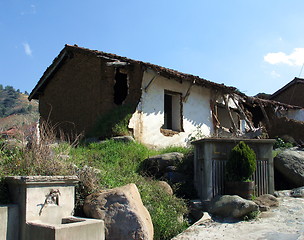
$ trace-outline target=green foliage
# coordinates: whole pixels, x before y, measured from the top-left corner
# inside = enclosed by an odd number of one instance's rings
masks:
[[[176,152],[182,153],[186,155],[191,153],[192,151],[193,153],[193,148],[188,148],[176,146],[171,146],[158,150],[159,154],[163,154],[167,153]]]
[[[139,172],[140,164],[148,157],[152,155],[160,154],[160,151],[150,150],[146,147],[138,143],[134,142],[126,143],[109,140],[99,143],[92,143],[87,146],[81,146],[73,147],[67,143],[55,144],[46,144],[52,142],[50,137],[46,139],[42,138],[41,144],[33,144],[31,148],[27,148],[20,142],[16,140],[12,142],[2,141],[0,145],[0,179],[8,175],[70,175],[75,174],[75,168],[86,169],[79,176],[81,180],[80,184],[76,188],[76,212],[80,215],[84,198],[91,193],[98,190],[94,184],[98,183],[99,189],[112,188],[122,186],[131,183],[135,183],[139,190],[144,204],[150,212],[154,227],[154,239],[159,240],[163,240],[170,239],[185,229],[189,225],[182,217],[188,212],[184,200],[170,195],[161,189],[157,181],[143,176]],[[7,187],[4,183],[0,181],[0,203],[8,203]],[[172,150],[177,151],[183,149],[173,147],[162,151],[168,152]],[[60,155],[69,155],[69,158],[61,158]],[[100,171],[98,174],[93,173],[96,168]]]
[[[49,145],[38,145],[34,144],[30,149],[25,148],[22,143],[16,140],[9,142],[0,142],[0,177],[11,175],[44,175],[48,176],[59,175],[69,175],[74,174],[71,164],[61,161],[60,156],[57,152],[56,147]]]
[[[183,215],[188,212],[184,201],[174,196],[172,196],[163,191],[155,181],[147,180],[141,183],[137,183],[144,204],[147,208],[151,216],[154,228],[154,240],[168,240],[172,238],[184,230],[188,227],[188,223],[183,219]]]
[[[1,177],[5,175],[23,175],[23,162],[22,160],[24,156],[22,149],[16,144],[14,143],[9,144],[9,143],[3,140],[0,140],[0,169]]]
[[[280,138],[276,138],[276,141],[274,145],[274,149],[281,148],[289,148],[293,147],[293,144],[289,142],[285,142],[284,140]]]
[[[254,152],[247,144],[242,141],[241,141],[231,150],[226,167],[226,177],[231,181],[248,181],[256,169],[256,156]]]
[[[87,135],[95,137],[100,137],[104,139],[109,137],[127,135],[129,134],[128,124],[131,117],[135,110],[135,108],[129,105],[120,105],[110,111],[106,114],[101,117],[100,117],[92,131]]]
[[[37,112],[38,108],[37,106],[33,109],[33,104],[28,102],[28,101],[24,95],[20,93],[20,91],[16,90],[11,86],[7,86],[3,87],[1,84],[0,91],[0,118],[10,116],[8,115],[17,114],[25,114],[33,112]]]
[[[160,151],[150,150],[141,144],[134,142],[126,143],[120,142],[116,142],[112,140],[108,140],[101,143],[93,143],[86,146],[81,146],[71,150],[71,161],[79,166],[88,165],[101,170],[100,188],[110,188],[122,186],[131,183],[135,183],[139,190],[144,204],[149,211],[153,222],[155,234],[154,239],[170,239],[182,231],[188,226],[186,221],[180,221],[178,218],[186,214],[187,210],[185,202],[181,199],[174,196],[171,196],[162,190],[155,180],[143,176],[139,174],[140,166],[144,159],[152,155],[160,154]],[[170,148],[176,150],[178,148]]]
[[[188,145],[192,144],[191,143],[191,142],[199,140],[205,138],[206,136],[202,131],[202,126],[200,125],[198,126],[197,126],[195,131],[188,135],[187,142]]]
[[[256,210],[258,211],[253,211],[244,216],[243,220],[245,221],[249,221],[254,220],[260,215],[260,211]]]

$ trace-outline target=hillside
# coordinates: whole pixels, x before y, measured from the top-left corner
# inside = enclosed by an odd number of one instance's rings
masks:
[[[11,86],[7,86],[3,87],[0,83],[0,131],[6,130],[12,127],[21,127],[25,125],[28,125],[38,120],[38,101],[33,101],[29,102],[27,98],[28,95],[19,91],[20,90],[16,90]]]

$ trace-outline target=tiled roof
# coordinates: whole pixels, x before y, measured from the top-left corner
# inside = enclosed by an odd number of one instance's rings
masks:
[[[48,83],[50,77],[54,69],[60,67],[61,60],[64,59],[69,51],[75,51],[83,53],[90,54],[103,58],[108,58],[111,60],[116,60],[125,62],[130,63],[137,63],[147,68],[151,68],[159,74],[163,76],[168,78],[172,78],[181,81],[186,81],[195,82],[195,84],[209,88],[214,88],[212,89],[220,90],[226,93],[234,93],[243,94],[238,91],[235,87],[226,86],[222,84],[215,83],[205,79],[189,74],[184,73],[171,69],[163,67],[153,64],[136,60],[131,59],[113,54],[100,51],[96,50],[86,49],[88,48],[79,47],[76,45],[65,45],[65,47],[53,61],[53,62],[46,70],[35,87],[32,91],[29,97],[29,100],[38,98],[39,92],[43,91],[44,86]]]
[[[270,99],[272,99],[278,95],[282,92],[284,91],[293,85],[299,83],[303,84],[304,83],[304,79],[303,78],[299,78],[295,77],[293,80],[278,90],[270,96]]]
[[[223,89],[230,91],[236,91],[236,87],[230,87],[226,86],[223,84],[218,84],[199,77],[200,76],[196,76],[189,74],[184,73],[171,69],[167,68],[157,65],[146,62],[139,61],[109,53],[107,53],[100,51],[96,50],[92,50],[85,48],[79,47],[76,45],[66,45],[66,48],[71,49],[77,49],[83,51],[90,52],[88,53],[93,53],[102,57],[103,56],[108,58],[115,59],[126,62],[131,63],[137,63],[145,66],[151,68],[159,73],[168,77],[181,79],[182,80],[186,80],[190,81],[194,80],[199,84],[212,87]]]

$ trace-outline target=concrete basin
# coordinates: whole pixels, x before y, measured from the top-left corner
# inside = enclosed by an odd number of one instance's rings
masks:
[[[56,224],[44,223],[39,220],[27,222],[26,227],[26,239],[37,240],[64,240],[68,239],[79,240],[104,240],[104,223],[102,220],[81,218],[73,217],[69,217],[63,218],[60,224]]]

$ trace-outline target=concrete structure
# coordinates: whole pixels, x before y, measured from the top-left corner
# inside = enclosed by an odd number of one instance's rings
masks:
[[[104,240],[104,225],[102,220],[79,218],[72,217],[68,218],[62,218],[62,224],[48,224],[38,221],[32,221],[27,223],[27,229],[26,233],[27,235],[26,239],[33,240],[65,240],[69,239],[74,240]]]
[[[61,239],[94,240],[92,239],[100,240],[104,239],[104,228],[103,221],[97,220],[80,219],[72,217],[74,208],[75,190],[75,185],[78,181],[77,176],[12,176],[5,179],[8,182],[10,197],[14,204],[18,204],[19,210],[19,235],[21,240],[50,239],[57,240]],[[88,236],[83,233],[92,232]]]
[[[223,195],[225,192],[225,166],[232,148],[241,140],[250,146],[255,152],[257,159],[257,169],[253,177],[254,180],[257,186],[256,194],[257,196],[268,193],[273,194],[274,192],[274,184],[273,161],[272,153],[273,145],[275,141],[270,139],[225,139],[208,138],[192,142],[195,148],[194,167],[194,183],[199,196],[202,201],[210,200],[217,195]]]
[[[0,239],[11,240],[15,240],[19,239],[19,222],[18,205],[14,205],[13,204],[9,205],[0,205],[0,220],[1,218],[0,225]]]
[[[170,145],[178,145],[185,146],[190,139],[205,136],[217,135],[220,127],[228,128],[232,128],[235,133],[244,126],[241,122],[244,117],[237,108],[236,104],[243,95],[234,88],[211,82],[202,78],[155,65],[122,57],[116,55],[74,46],[66,45],[41,78],[29,96],[29,100],[38,99],[41,118],[58,127],[66,134],[83,132],[87,135],[103,138],[112,136],[105,134],[99,135],[95,128],[104,117],[114,115],[115,110],[123,112],[123,107],[129,110],[113,120],[113,125],[128,114],[132,115],[128,127],[137,140],[147,145],[158,147],[162,147]]]

